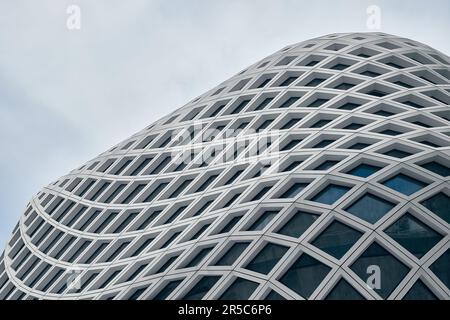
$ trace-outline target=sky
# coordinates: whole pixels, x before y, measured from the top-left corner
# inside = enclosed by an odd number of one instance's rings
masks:
[[[409,38],[422,42],[450,55],[450,1],[350,0],[213,0],[70,0],[15,0],[0,2],[0,249],[4,246],[27,203],[36,192],[46,185],[167,114],[173,111],[257,61],[288,45],[330,33],[379,31]],[[380,10],[380,30],[369,29],[367,8],[375,4]],[[74,17],[79,17],[79,29],[67,28]],[[66,11],[74,5],[79,9],[79,16]]]

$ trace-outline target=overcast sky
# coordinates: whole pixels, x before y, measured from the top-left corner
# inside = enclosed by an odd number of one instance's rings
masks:
[[[372,4],[381,8],[381,31],[415,39],[450,54],[450,1],[379,1],[349,0],[345,1],[263,0],[121,0],[39,0],[0,2],[0,244],[2,248],[29,200],[42,187],[158,119],[235,74],[247,66],[287,45],[330,33],[360,31],[368,31],[366,8]],[[81,30],[69,30],[66,26],[68,5],[78,5],[81,10]]]

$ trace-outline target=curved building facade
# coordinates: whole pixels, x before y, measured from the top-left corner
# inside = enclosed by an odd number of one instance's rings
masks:
[[[381,33],[329,35],[286,47],[262,60],[41,190],[29,203],[6,246],[0,265],[0,299],[450,299],[450,59],[442,53],[415,41]]]

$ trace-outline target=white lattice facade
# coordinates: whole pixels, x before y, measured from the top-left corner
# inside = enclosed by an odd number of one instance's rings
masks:
[[[289,46],[264,59],[43,189],[30,202],[13,233],[1,259],[0,270],[0,299],[450,299],[450,58],[416,41],[378,33],[363,34],[334,34]]]

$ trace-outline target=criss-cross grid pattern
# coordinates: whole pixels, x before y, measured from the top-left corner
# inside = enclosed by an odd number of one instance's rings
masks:
[[[43,189],[31,200],[14,231],[0,262],[0,299],[450,299],[450,147],[450,61],[448,57],[416,41],[378,33],[329,35],[287,47],[264,59]],[[380,276],[381,286],[368,287],[377,271]]]

